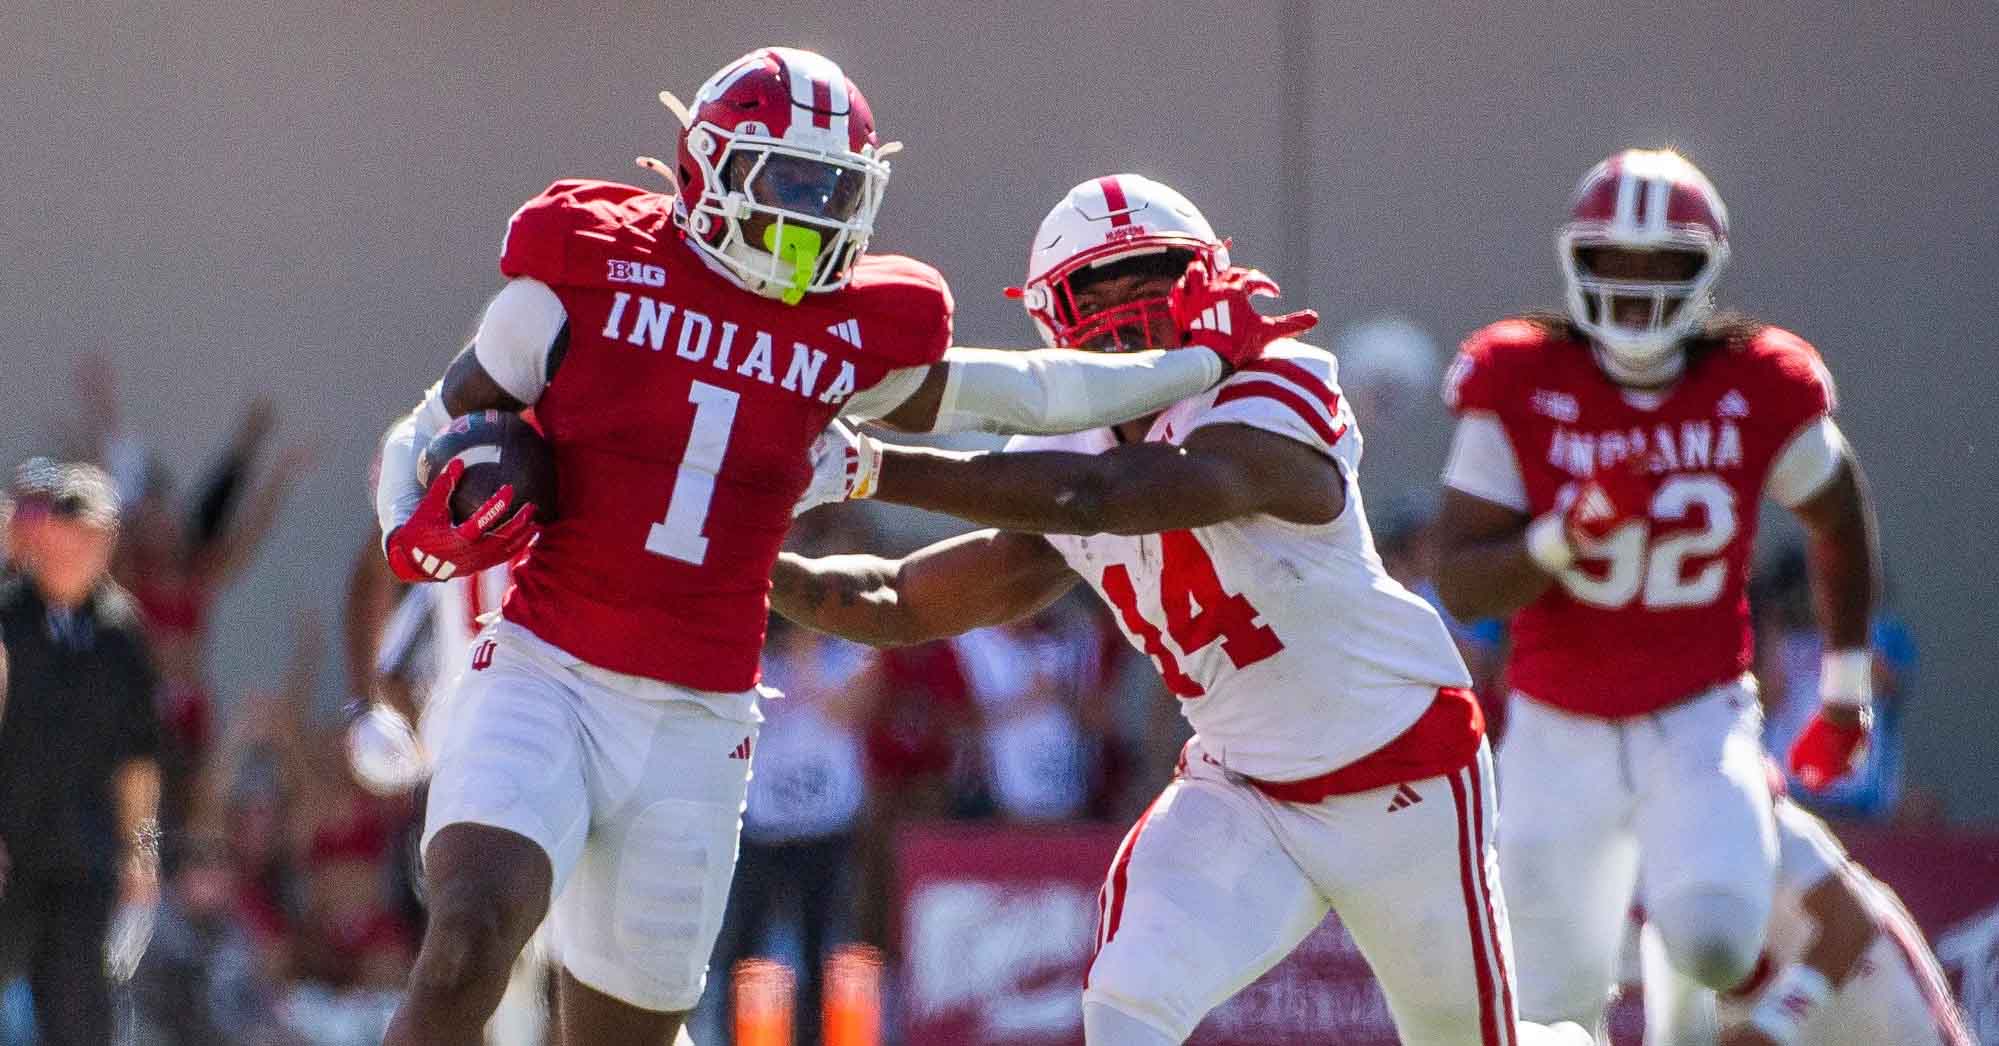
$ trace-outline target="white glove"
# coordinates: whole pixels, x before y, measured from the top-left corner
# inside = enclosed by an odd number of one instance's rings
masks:
[[[377,796],[390,797],[409,793],[429,773],[428,761],[414,732],[403,714],[386,705],[377,703],[371,705],[350,723],[345,738],[346,751],[353,776],[362,787]]]
[[[794,508],[794,517],[821,505],[871,497],[877,488],[882,456],[880,442],[836,419],[817,438],[808,453],[813,470],[812,478]]]

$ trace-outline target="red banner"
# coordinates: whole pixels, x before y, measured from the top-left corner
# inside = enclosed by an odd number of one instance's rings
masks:
[[[937,825],[906,829],[897,846],[903,1042],[1001,1046],[1066,1046],[1082,1043],[1079,992],[1094,937],[1098,886],[1123,832],[1116,828]],[[1999,835],[1841,827],[1839,832],[1860,862],[1900,892],[1945,963],[1980,1041],[1999,1043]],[[1393,1046],[1396,1040],[1384,1002],[1357,949],[1332,917],[1290,957],[1209,1015],[1189,1042],[1201,1046],[1259,1046],[1328,1041],[1359,1046]],[[1641,1027],[1634,983],[1613,1013],[1612,1034],[1619,1043],[1638,1043]]]

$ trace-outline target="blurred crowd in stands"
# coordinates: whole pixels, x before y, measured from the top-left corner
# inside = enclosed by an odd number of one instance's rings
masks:
[[[312,440],[278,440],[279,418],[268,400],[251,401],[210,466],[189,481],[175,475],[140,435],[121,425],[112,373],[95,361],[79,368],[77,428],[52,448],[69,460],[99,462],[115,481],[123,518],[112,574],[141,610],[159,683],[152,699],[162,733],[162,871],[148,949],[119,990],[120,1041],[147,1044],[341,1044],[374,1042],[412,961],[423,915],[411,850],[422,811],[418,795],[376,796],[354,779],[341,741],[345,720],[320,687],[328,639],[316,608],[302,607],[267,633],[215,635],[212,612],[281,521],[288,491],[314,468]],[[891,946],[890,852],[898,824],[931,818],[1129,822],[1170,772],[1186,730],[1150,664],[1126,644],[1102,606],[1079,591],[1024,622],[913,647],[877,652],[773,621],[766,656],[767,682],[786,696],[766,702],[734,891],[713,969],[722,972],[742,957],[777,953],[799,970],[799,1013],[816,1013],[820,962],[835,944],[857,940]],[[1770,747],[1781,752],[1814,705],[1819,648],[1799,549],[1772,548],[1754,588]],[[1900,714],[1915,692],[1916,644],[1890,607],[1875,626],[1880,733],[1863,771],[1821,804],[1834,817],[1936,819],[1937,801],[1902,779]],[[1372,508],[1378,548],[1391,573],[1418,593],[1430,593],[1429,500],[1415,495]],[[840,506],[803,519],[791,543],[804,551],[894,550],[901,541],[869,507]],[[1451,622],[1490,715],[1504,736],[1506,632],[1501,622]],[[210,652],[219,643],[289,648],[288,667],[250,693],[218,693],[206,670]],[[379,677],[368,637],[349,636],[345,693],[367,697],[431,683]],[[34,511],[49,461],[21,465],[10,490],[9,572],[24,568],[11,536]],[[0,994],[0,1044],[33,1042],[21,981]],[[716,975],[695,1026],[697,1041],[724,1041],[726,978]],[[357,504],[353,533],[325,537],[355,543],[367,516]],[[139,916],[121,911],[115,938]]]

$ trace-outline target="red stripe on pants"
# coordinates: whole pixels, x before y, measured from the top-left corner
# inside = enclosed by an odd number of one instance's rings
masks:
[[[1480,856],[1474,849],[1471,821],[1474,815],[1468,812],[1466,784],[1455,774],[1448,776],[1456,811],[1459,841],[1461,886],[1465,907],[1467,927],[1471,942],[1480,1002],[1481,1041],[1487,1046],[1503,1046],[1495,1009],[1492,967],[1486,951],[1480,911],[1482,907],[1474,884],[1475,868]]]
[[[1501,936],[1485,855],[1486,847],[1482,789],[1485,776],[1483,759],[1476,759],[1467,771],[1471,788],[1470,797],[1475,848],[1473,859],[1476,864],[1479,888],[1484,898],[1484,913],[1502,1000],[1500,1019],[1503,1037],[1509,1044],[1517,1041],[1517,1015],[1513,993],[1513,985]]]
[[[1892,942],[1928,1006],[1940,1040],[1946,1046],[1972,1046],[1973,1041],[1946,986],[1941,979],[1941,973],[1926,955],[1927,949],[1920,944],[1920,931],[1908,923],[1897,907],[1884,907],[1877,916],[1880,929]],[[1869,885],[1849,874],[1846,881],[1863,897],[1870,897],[1873,892]]]
[[[1128,834],[1115,858],[1100,905],[1103,923],[1096,952],[1092,956],[1092,969],[1096,958],[1114,937],[1120,922],[1127,889],[1127,878],[1132,855],[1158,800],[1156,799],[1140,816]],[[1089,987],[1089,971],[1086,970],[1084,988]]]

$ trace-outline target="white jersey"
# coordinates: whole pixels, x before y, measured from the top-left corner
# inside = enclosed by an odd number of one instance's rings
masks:
[[[1845,985],[1805,1025],[1797,1041],[1814,1046],[1840,1046],[1850,1043],[1968,1046],[1971,1042],[1938,964],[1909,915],[1891,890],[1853,863],[1822,821],[1789,801],[1780,799],[1774,806],[1779,844],[1778,890],[1767,931],[1764,956],[1776,970],[1800,961],[1819,933],[1818,921],[1804,910],[1804,897],[1830,876],[1843,875],[1875,916],[1881,933],[1865,951]],[[1719,1014],[1725,1027],[1747,1019],[1759,996],[1720,998]]]
[[[1287,340],[1209,391],[1174,404],[1157,417],[1145,439],[1178,445],[1201,426],[1243,424],[1300,440],[1334,460],[1344,480],[1347,504],[1339,517],[1323,525],[1299,525],[1260,515],[1186,531],[1141,535],[1048,536],[1048,540],[1112,607],[1129,641],[1152,658],[1200,739],[1202,750],[1231,770],[1268,781],[1298,780],[1338,770],[1383,746],[1414,724],[1444,687],[1468,687],[1469,674],[1437,612],[1387,575],[1373,545],[1357,480],[1362,442],[1351,411],[1339,393],[1332,354]],[[1015,438],[1007,449],[1100,453],[1117,445],[1110,428],[1063,436]]]

